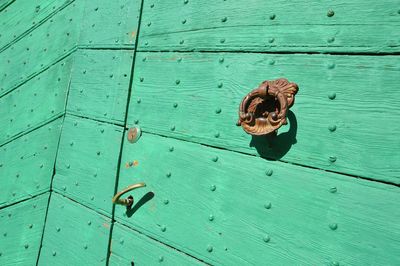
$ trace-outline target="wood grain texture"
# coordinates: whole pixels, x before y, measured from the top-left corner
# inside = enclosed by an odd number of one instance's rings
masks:
[[[400,184],[400,154],[392,151],[400,149],[400,140],[397,135],[400,130],[400,110],[397,103],[397,93],[392,93],[392,88],[397,86],[400,74],[400,59],[395,56],[373,57],[367,56],[279,55],[236,53],[138,53],[129,110],[128,125],[139,124],[144,131],[233,150],[334,171]],[[244,96],[263,81],[274,79],[284,77],[298,84],[300,88],[296,101],[289,114],[289,125],[280,128],[278,138],[253,138],[236,125],[239,105]]]
[[[139,17],[141,1],[137,0],[95,1],[89,0],[85,0],[85,5],[82,22],[80,24],[80,29],[81,29],[79,42],[82,47],[105,47],[134,48],[135,44]]]
[[[97,211],[105,214],[111,216],[111,210],[112,206],[111,199],[113,197],[116,178],[117,165],[122,135],[122,128],[110,124],[97,122],[87,119],[78,118],[73,116],[67,115],[64,122],[57,158],[56,167],[56,172],[53,181],[53,189]]]
[[[76,47],[79,33],[76,16],[79,15],[80,6],[72,3],[54,16],[28,35],[2,52],[0,54],[0,96],[21,84],[34,75],[47,68],[73,51]]]
[[[210,2],[206,0],[194,1],[157,1],[145,1],[143,13],[139,47],[140,50],[165,51],[228,51],[311,52],[340,52],[353,53],[368,52],[372,53],[391,52],[399,52],[400,42],[397,29],[400,25],[400,15],[397,0],[386,0],[377,2],[365,1],[341,1],[329,2],[297,0],[288,2],[284,0],[265,1],[261,0],[219,1]]]
[[[70,0],[50,0],[46,1],[38,0],[33,0],[29,1],[16,1],[3,10],[0,16],[0,23],[2,31],[0,35],[0,51],[7,45],[17,39],[31,29],[39,26],[45,20],[55,14],[62,7],[71,2]],[[0,11],[1,9],[1,3],[0,5]]]
[[[0,265],[4,266],[13,265],[35,265],[38,257],[45,218],[49,194],[47,193],[4,209],[0,209],[0,225],[1,231],[0,240]]]
[[[15,90],[0,98],[0,124],[4,126],[0,129],[0,145],[14,138],[31,130],[39,125],[43,125],[57,117],[61,116],[65,111],[66,100],[70,79],[70,73],[72,65],[72,59],[68,58],[51,67],[34,78],[25,83]]]
[[[322,171],[276,162],[266,161],[256,157],[144,133],[136,144],[125,142],[122,163],[138,160],[138,166],[127,168],[122,164],[119,182],[119,189],[131,184],[143,181],[148,185],[131,193],[141,207],[127,213],[123,207],[117,207],[115,215],[118,222],[128,224],[139,231],[212,264],[227,265],[259,264],[268,265],[325,265],[330,263],[344,265],[399,265],[400,242],[399,207],[400,197],[399,188]],[[141,198],[149,192],[153,192],[155,196],[146,202]]]
[[[130,265],[134,264],[135,266],[146,265],[155,265],[161,263],[164,265],[205,265],[203,263],[158,242],[149,238],[142,234],[118,223],[115,223],[113,229],[111,247],[112,247],[109,265]]]
[[[133,55],[133,51],[101,50],[78,50],[74,55],[74,62],[67,111],[71,113],[104,121],[123,125],[125,116],[130,77]]]
[[[109,238],[110,225],[111,221],[107,218],[97,213],[58,194],[53,192],[51,198],[43,238],[43,242],[38,265],[105,265]]]
[[[55,158],[57,151],[58,143],[61,131],[62,122],[62,118],[60,118],[35,130],[5,145],[0,148],[0,186],[1,190],[0,197],[0,207],[11,204],[36,195],[49,190],[54,168]]]

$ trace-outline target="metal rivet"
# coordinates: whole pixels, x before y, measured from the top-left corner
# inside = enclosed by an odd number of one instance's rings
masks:
[[[147,59],[147,57],[144,57],[142,60],[144,63]]]
[[[3,233],[3,236],[6,237],[7,235],[7,233]]]
[[[336,230],[338,226],[337,223],[331,223],[330,225],[329,223],[329,228],[332,230]]]
[[[169,172],[166,174],[166,178],[167,176],[168,178],[171,177],[171,172]]]
[[[168,199],[164,199],[163,203],[166,205],[168,205],[169,201]]]
[[[224,43],[225,42],[225,38],[221,38],[220,41],[220,43]]]
[[[119,243],[122,245],[124,243],[124,239],[122,238],[120,238]]]
[[[29,226],[27,226],[31,229],[33,226],[33,224],[29,224]]]
[[[276,15],[275,14],[271,14],[269,17],[270,20],[274,20],[276,17]]]
[[[95,197],[93,196],[92,195],[90,199],[93,201]]]
[[[271,169],[267,169],[269,170],[266,170],[265,174],[268,176],[271,176],[273,174],[273,170]]]
[[[337,160],[337,157],[333,156],[329,156],[329,161],[333,163],[334,162]]]
[[[189,1],[190,0],[184,0],[184,4],[187,4]]]
[[[219,63],[223,63],[224,62],[224,58],[219,58]]]
[[[334,261],[333,263],[332,261],[332,266],[339,266],[340,265],[339,262]]]
[[[171,131],[174,131],[175,130],[175,126],[173,124],[170,128]]]
[[[336,125],[330,125],[329,127],[329,131],[334,132],[336,129]]]
[[[221,108],[217,108],[215,111],[216,114],[222,113],[220,112],[222,111]]]
[[[92,223],[93,222],[89,221],[86,223],[90,226]]]
[[[175,108],[179,107],[178,106],[178,103],[174,103],[173,106]]]
[[[178,78],[175,82],[177,85],[180,84],[180,80]]]
[[[227,17],[223,17],[221,20],[221,22],[226,22],[227,21]]]
[[[220,137],[220,133],[218,132],[217,131],[214,135],[215,138],[219,138]]]
[[[330,93],[328,96],[328,98],[332,100],[336,98],[336,93],[332,92],[334,93]]]
[[[140,139],[141,135],[141,129],[138,127],[133,127],[128,130],[127,136],[127,140],[131,143],[135,143]]]
[[[142,77],[140,77],[140,82],[143,82],[144,80],[144,78]]]
[[[134,124],[138,124],[139,122],[138,118],[137,120],[136,118],[134,121]]]
[[[170,148],[169,146],[169,151],[172,152],[174,151],[174,147],[172,145]]]
[[[329,10],[327,13],[327,16],[330,17],[334,16],[334,14],[335,14],[333,10]]]
[[[269,65],[274,65],[275,64],[275,60],[271,59],[270,61],[269,59]]]
[[[55,252],[57,251],[53,251],[52,254],[54,256],[56,256],[57,253]]]
[[[215,185],[211,185],[210,188],[211,191],[215,191],[216,190],[216,186]]]
[[[56,230],[58,232],[60,232],[61,228],[59,227],[57,227]]]
[[[88,247],[88,245],[86,243],[84,246],[85,251]]]
[[[275,39],[273,38],[269,38],[268,42],[271,43],[273,43]]]
[[[336,187],[332,187],[328,190],[332,193],[336,193],[337,192],[337,188]]]
[[[180,44],[183,44],[184,42],[184,40],[182,40],[181,39]]]
[[[223,83],[221,82],[220,83],[219,82],[217,86],[219,87],[217,88],[222,88],[223,87]]]
[[[335,64],[333,63],[329,63],[328,65],[328,69],[334,69],[335,68]]]
[[[151,22],[150,21],[147,25],[149,28],[151,26]]]
[[[331,43],[335,41],[335,37],[329,37],[327,40],[328,43]]]
[[[101,154],[100,150],[99,152],[98,150],[96,154],[99,156]]]
[[[177,59],[177,62],[181,62],[182,61],[182,57],[181,57]]]
[[[65,192],[66,190],[66,186],[62,186],[62,188]]]
[[[165,232],[166,230],[166,226],[164,225],[163,224],[160,228],[162,232]]]
[[[264,204],[265,209],[271,209],[272,205],[270,202]]]
[[[218,160],[218,156],[214,156],[212,159],[212,161],[217,162]]]
[[[163,262],[164,261],[164,257],[162,256],[161,255],[158,259],[159,262]]]
[[[266,235],[263,237],[263,241],[267,243],[270,241],[270,236],[269,235]]]
[[[210,214],[212,215],[209,215],[208,219],[210,220],[208,221],[213,221],[214,219],[214,215]]]
[[[182,24],[184,24],[188,21],[185,19],[184,19],[182,20]]]
[[[212,252],[213,251],[213,247],[210,245],[208,245],[207,250],[208,252]]]
[[[25,244],[24,246],[26,250],[27,249],[29,248],[29,244]]]
[[[78,186],[79,185],[78,181],[75,181],[75,186]]]

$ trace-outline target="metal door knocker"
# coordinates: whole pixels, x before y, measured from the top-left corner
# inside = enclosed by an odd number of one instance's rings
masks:
[[[298,91],[298,87],[297,84],[289,82],[286,78],[282,78],[275,80],[262,82],[258,88],[253,90],[243,98],[239,108],[239,119],[236,126],[242,126],[245,132],[252,135],[265,135],[276,131],[283,125],[287,124],[286,116],[289,108],[294,104],[295,96]]]

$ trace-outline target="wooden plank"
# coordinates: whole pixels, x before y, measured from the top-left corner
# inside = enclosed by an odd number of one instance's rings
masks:
[[[0,209],[0,226],[1,230],[0,253],[0,264],[4,266],[11,265],[35,265],[37,260],[44,224],[49,194],[47,193],[4,209]]]
[[[262,0],[218,1],[212,2],[212,8],[208,0],[190,1],[158,1],[145,2],[144,6],[140,36],[139,50],[164,51],[244,51],[315,52],[378,53],[387,52],[391,53],[399,51],[400,43],[397,29],[400,25],[400,19],[397,0],[372,1],[342,1],[328,2],[301,0],[289,1],[282,0],[266,1]]]
[[[141,1],[122,0],[114,1],[97,1],[85,0],[85,6],[83,18],[81,23],[80,44],[85,47],[102,47],[134,48],[135,44],[140,10]]]
[[[53,180],[53,189],[95,210],[111,217],[112,204],[111,199],[114,193],[116,174],[122,135],[122,128],[109,124],[67,115],[64,122],[57,158],[56,167],[56,173]]]
[[[57,151],[58,143],[61,131],[62,121],[62,117],[13,141],[1,147],[0,158],[0,185],[1,189],[0,198],[0,207],[26,199],[49,190],[54,168],[55,158]]]
[[[204,265],[204,264],[188,256],[145,236],[118,223],[115,223],[113,229],[111,247],[112,247],[109,265],[154,265],[160,263],[164,265]]]
[[[12,42],[31,29],[38,26],[43,23],[43,21],[55,14],[60,8],[71,2],[70,0],[51,0],[47,1],[35,0],[29,1],[17,1],[2,11],[0,18],[0,23],[2,31],[0,35],[0,51],[7,45]],[[0,11],[1,9],[1,3],[0,5]]]
[[[252,156],[144,133],[136,144],[125,142],[118,189],[137,182],[146,182],[147,186],[125,195],[133,195],[138,206],[127,213],[125,208],[117,205],[115,216],[118,222],[130,225],[136,230],[212,264],[225,265],[326,265],[331,263],[335,265],[396,265],[400,263],[400,233],[399,214],[400,191],[397,187],[284,163],[265,160]],[[137,159],[137,167],[126,168],[125,163]],[[153,197],[149,196],[150,191],[154,193]]]
[[[342,56],[286,54],[282,55],[234,53],[138,53],[129,110],[128,125],[138,123],[145,131],[261,156],[364,177],[400,184],[400,154],[392,151],[400,149],[400,140],[397,135],[400,130],[400,110],[397,103],[399,95],[391,93],[391,88],[396,87],[400,76],[399,70],[400,58],[396,56]],[[289,117],[289,125],[281,128],[278,138],[253,138],[236,125],[239,103],[246,94],[265,80],[272,80],[283,76],[298,84],[300,89]]]
[[[48,69],[10,93],[0,98],[0,123],[4,126],[0,132],[0,145],[9,140],[27,132],[40,125],[45,124],[57,117],[61,116],[65,111],[66,100],[70,79],[70,74],[72,63],[72,58],[67,58]]]
[[[8,6],[14,2],[16,1],[14,0],[0,0],[0,12],[1,12]]]
[[[133,51],[103,50],[79,50],[74,55],[74,65],[73,69],[67,109],[68,112],[82,116],[89,117],[99,120],[123,125],[124,123],[131,70],[133,55]]]
[[[52,193],[43,238],[43,242],[38,265],[105,265],[109,238],[110,224],[110,219],[99,214],[56,193]]]
[[[80,17],[82,6],[74,3],[65,8],[28,35],[2,52],[0,55],[0,86],[0,96],[21,84],[34,75],[47,68],[73,51],[76,47],[79,33],[77,28]]]

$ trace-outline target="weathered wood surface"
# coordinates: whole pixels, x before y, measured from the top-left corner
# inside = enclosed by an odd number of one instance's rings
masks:
[[[149,2],[145,0],[142,20],[139,46],[139,50],[172,51],[228,51],[313,52],[369,53],[400,52],[400,42],[398,31],[400,24],[400,12],[397,0],[371,1],[343,1],[327,2],[302,0],[288,1],[283,0],[267,1],[262,0],[218,1],[211,2],[206,0],[194,1],[167,1],[157,0]]]
[[[111,217],[112,204],[111,199],[114,193],[118,160],[122,134],[122,127],[118,127],[110,124],[97,122],[90,120],[67,115],[64,121],[63,128],[57,158],[55,175],[53,179],[53,189],[95,210]]]
[[[234,53],[138,53],[129,111],[128,125],[139,124],[144,131],[233,150],[334,171],[400,184],[400,153],[394,151],[400,149],[400,140],[397,135],[400,130],[400,110],[398,106],[398,95],[391,90],[397,86],[400,74],[400,59],[395,56],[374,57],[368,56],[281,55]],[[236,125],[240,101],[246,94],[265,80],[275,79],[283,76],[298,84],[300,89],[289,115],[289,125],[282,127],[277,138],[253,138]]]
[[[0,265],[4,266],[11,265],[35,265],[37,260],[38,254],[40,247],[48,200],[49,194],[45,193],[32,199],[4,209],[0,209],[0,226],[1,230],[0,241]]]
[[[7,45],[21,37],[21,36],[33,28],[38,27],[47,19],[53,15],[66,5],[72,1],[68,0],[50,0],[46,1],[38,0],[32,0],[28,1],[16,1],[3,10],[0,16],[1,33],[0,34],[0,52]],[[2,5],[0,2],[0,11]]]
[[[42,246],[38,265],[105,265],[106,261],[109,238],[110,226],[111,221],[106,217],[99,214],[58,194],[53,192],[51,196],[44,234]]]
[[[79,42],[82,47],[91,47],[102,48],[106,47],[113,48],[134,48],[136,38],[140,9],[141,1],[133,0],[126,0],[108,1],[104,0],[100,1],[84,0],[85,4],[83,18],[80,24],[80,38]],[[83,2],[83,0],[77,0]]]
[[[111,253],[109,265],[155,265],[161,263],[164,265],[170,265],[174,266],[179,265],[206,265],[198,261],[183,253],[181,253],[150,238],[129,228],[118,223],[115,223],[113,229],[111,247]]]
[[[137,202],[145,203],[139,208],[133,207],[133,211],[126,213],[123,207],[117,207],[115,215],[118,222],[128,224],[139,231],[212,264],[237,265],[249,264],[282,265],[324,265],[330,263],[344,265],[395,265],[400,263],[400,237],[399,188],[383,184],[278,162],[266,161],[260,158],[144,133],[136,144],[125,142],[118,189],[137,182],[147,182],[147,187],[135,190],[132,194]],[[126,168],[123,164],[137,159],[137,167]],[[155,197],[141,197],[152,191]]]
[[[50,66],[70,53],[76,48],[78,36],[77,25],[74,14],[75,12],[79,12],[79,7],[72,3],[36,29],[20,40],[0,53],[0,96],[9,91]]]
[[[72,74],[67,111],[74,114],[99,120],[123,125],[125,116],[132,63],[133,59],[133,51],[103,50],[78,50],[74,55],[74,64]]]
[[[61,131],[62,121],[62,117],[52,122],[45,125],[1,147],[0,148],[0,207],[11,204],[36,195],[49,190],[54,168],[55,158],[57,151],[58,143]]]
[[[47,123],[62,115],[65,111],[65,105],[70,79],[70,75],[72,60],[70,57],[53,66],[27,82],[15,90],[0,98],[0,123],[3,127],[0,131],[0,144],[7,142],[14,138],[31,130],[36,127]]]

